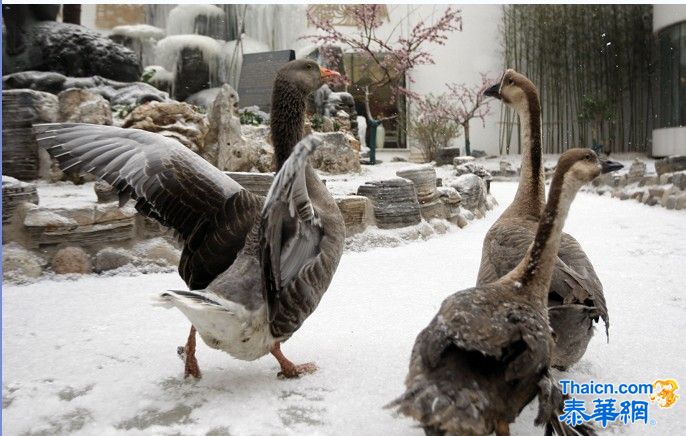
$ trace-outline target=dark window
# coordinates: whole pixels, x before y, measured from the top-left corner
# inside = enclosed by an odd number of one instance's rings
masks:
[[[657,125],[658,128],[686,126],[686,21],[667,27],[658,33],[658,70],[657,75],[659,94]]]

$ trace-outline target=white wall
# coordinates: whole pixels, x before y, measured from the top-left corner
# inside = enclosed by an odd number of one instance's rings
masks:
[[[665,27],[675,23],[686,21],[686,5],[670,4],[664,4],[660,5],[656,4],[653,7],[653,32],[657,32]]]

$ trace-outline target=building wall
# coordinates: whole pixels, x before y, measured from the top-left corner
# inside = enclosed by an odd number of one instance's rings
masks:
[[[656,157],[662,157],[672,155],[686,155],[686,126],[683,125],[675,127],[659,128],[653,130],[652,146],[651,154]],[[667,27],[674,24],[686,22],[686,5],[659,5],[655,4],[653,8],[653,30],[656,34]],[[680,87],[686,87],[683,82],[686,78],[686,60],[686,45],[682,39],[680,49],[681,62],[680,83]],[[682,90],[679,94],[684,98],[684,93]]]

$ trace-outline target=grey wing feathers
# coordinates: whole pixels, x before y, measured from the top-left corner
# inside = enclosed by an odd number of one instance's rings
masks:
[[[136,201],[136,209],[141,213],[175,230],[184,242],[184,253],[180,274],[192,289],[203,288],[220,272],[229,267],[245,241],[246,224],[236,223],[236,217],[241,217],[241,210],[237,210],[239,198],[252,196],[237,183],[202,158],[174,140],[157,134],[140,130],[88,124],[40,124],[34,126],[39,145],[57,159],[63,171],[90,172],[117,188],[121,204],[131,197]],[[246,210],[254,215],[247,220],[251,226],[259,210],[254,198],[241,199],[249,205]],[[197,259],[193,259],[197,252],[217,265],[209,265],[210,271]],[[210,244],[214,253],[202,253]],[[217,253],[221,254],[221,260],[217,260]]]
[[[306,165],[309,154],[315,149],[319,142],[310,136],[297,143],[291,155],[283,165],[272,184],[262,211],[260,234],[260,245],[265,295],[268,306],[269,320],[273,321],[279,306],[279,292],[295,278],[302,268],[319,253],[319,245],[323,234],[320,221],[310,201],[305,180]]]

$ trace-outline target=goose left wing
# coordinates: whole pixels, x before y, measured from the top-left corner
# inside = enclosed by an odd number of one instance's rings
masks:
[[[311,136],[300,141],[275,177],[262,210],[260,233],[261,262],[265,296],[269,321],[273,322],[279,311],[282,292],[297,276],[303,267],[315,259],[319,253],[323,232],[321,221],[310,200],[307,189],[305,176],[308,157],[320,143]]]

